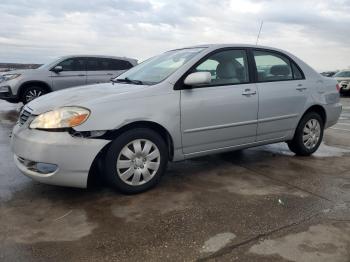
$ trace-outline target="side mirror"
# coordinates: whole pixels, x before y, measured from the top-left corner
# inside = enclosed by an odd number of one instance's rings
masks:
[[[55,66],[52,70],[53,72],[58,73],[62,71],[63,71],[63,67],[61,66]]]
[[[196,72],[190,74],[185,78],[184,83],[185,85],[192,86],[202,85],[211,83],[211,76],[210,72]]]

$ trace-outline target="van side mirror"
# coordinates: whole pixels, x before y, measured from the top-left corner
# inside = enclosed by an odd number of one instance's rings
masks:
[[[63,67],[61,66],[55,66],[52,70],[53,72],[58,73],[62,71],[63,71]]]
[[[202,85],[211,83],[211,73],[209,72],[196,72],[190,74],[185,78],[184,83],[185,85],[192,86]]]

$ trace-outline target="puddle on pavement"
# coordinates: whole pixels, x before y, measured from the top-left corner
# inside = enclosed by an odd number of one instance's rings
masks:
[[[260,255],[278,255],[289,261],[311,262],[348,261],[349,257],[348,248],[350,244],[350,223],[339,222],[332,224],[322,224],[310,226],[308,230],[304,232],[290,234],[273,240],[265,240],[251,247],[249,251],[252,253]]]
[[[25,206],[21,207],[8,207],[5,212],[1,215],[1,232],[6,232],[6,235],[12,240],[19,243],[29,243],[59,241],[74,241],[90,234],[98,225],[87,221],[86,211],[77,209],[69,210],[55,206],[54,205],[56,204],[45,201],[40,201],[36,200],[35,207],[30,209]]]
[[[10,124],[11,123],[15,123],[17,121],[18,115],[18,111],[16,110],[10,110],[12,111],[0,112],[0,123]]]
[[[12,124],[16,122],[18,117],[18,116],[21,106],[17,105],[18,104],[13,104],[5,102],[1,102],[0,105],[0,123],[5,124]]]
[[[312,156],[315,157],[340,157],[350,153],[350,149],[339,148],[337,147],[329,146],[323,143],[322,143],[319,148]],[[286,143],[279,143],[275,144],[267,145],[249,149],[250,150],[260,151],[259,150],[270,152],[274,154],[281,155],[294,156],[295,154],[289,150],[289,149]]]
[[[265,177],[261,175],[257,175],[250,171],[245,168],[238,166],[231,167],[227,167],[223,169],[208,172],[198,175],[197,179],[202,180],[204,185],[208,183],[212,184],[208,191],[219,192],[223,190],[232,193],[249,196],[281,195],[291,195],[304,198],[310,195],[300,190],[282,185],[277,184],[270,179]]]
[[[136,195],[128,196],[122,199],[122,203],[114,204],[112,207],[112,212],[114,216],[124,219],[128,222],[134,221],[139,219],[147,215],[157,212],[161,214],[165,214],[174,211],[180,211],[185,209],[191,207],[192,200],[192,196],[193,196],[191,191],[173,192],[165,191],[160,189],[151,191],[142,194]]]
[[[202,253],[213,253],[223,248],[231,242],[236,236],[236,235],[230,232],[225,232],[227,233],[220,233],[212,237],[205,242],[200,251]]]

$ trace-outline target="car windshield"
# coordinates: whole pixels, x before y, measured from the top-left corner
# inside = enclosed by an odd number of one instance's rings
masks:
[[[342,71],[337,73],[333,76],[336,77],[350,77],[350,71]]]
[[[186,48],[188,49],[175,50],[166,52],[158,56],[156,56],[147,60],[117,77],[112,81],[128,83],[139,84],[151,85],[159,83],[163,81],[192,58],[205,48]]]
[[[62,58],[60,57],[58,58],[57,58],[53,60],[52,60],[49,62],[47,62],[39,66],[37,69],[47,68],[50,67],[56,63],[57,63],[58,60]]]

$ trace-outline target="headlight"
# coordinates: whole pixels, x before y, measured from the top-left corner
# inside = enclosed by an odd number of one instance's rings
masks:
[[[0,77],[0,82],[8,81],[16,78],[20,76],[21,74],[12,73],[9,73],[5,74],[1,76]]]
[[[30,128],[35,129],[60,129],[74,127],[80,125],[86,121],[90,115],[90,111],[88,109],[80,107],[63,107],[58,109],[44,113],[36,117],[30,124]]]

